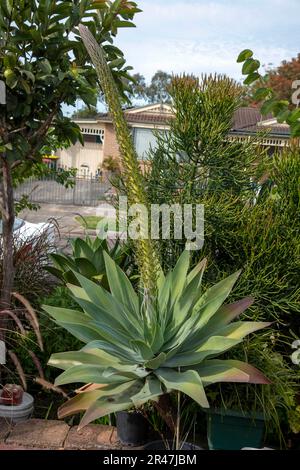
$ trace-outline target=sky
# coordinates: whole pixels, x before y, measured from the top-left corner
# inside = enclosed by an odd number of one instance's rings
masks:
[[[123,51],[129,65],[134,66],[134,72],[140,72],[148,81],[158,69],[175,73],[185,72],[199,75],[203,73],[223,73],[238,80],[242,78],[240,65],[235,62],[240,51],[246,48],[252,49],[262,64],[278,66],[282,60],[288,60],[300,53],[300,0],[135,0],[143,11],[136,16],[135,21],[137,28],[121,29],[115,42]]]

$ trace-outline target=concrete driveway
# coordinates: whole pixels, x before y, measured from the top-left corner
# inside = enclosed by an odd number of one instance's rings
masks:
[[[80,215],[84,217],[95,215],[95,216],[99,215],[99,208],[95,207],[75,206],[71,205],[49,204],[40,204],[40,209],[37,211],[24,210],[17,216],[32,223],[37,223],[50,221],[54,219],[58,225],[61,238],[61,244],[64,245],[69,238],[84,236],[86,232],[80,224],[75,219],[76,216]]]

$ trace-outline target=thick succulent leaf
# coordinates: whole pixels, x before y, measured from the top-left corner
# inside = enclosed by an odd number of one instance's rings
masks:
[[[247,335],[254,332],[264,328],[268,327],[273,323],[267,322],[246,322],[238,321],[210,332],[207,334],[206,328],[202,329],[198,328],[194,334],[191,340],[186,340],[182,345],[181,352],[190,351],[197,351],[202,350],[202,345],[210,338],[216,336],[222,336],[227,338],[241,340]]]
[[[81,341],[88,343],[95,340],[100,340],[102,338],[97,328],[90,324],[90,318],[82,312],[73,310],[56,307],[48,306],[43,306],[43,308],[55,321],[58,324],[64,328]]]
[[[53,266],[45,266],[45,269],[51,274],[55,277],[59,279],[63,279],[63,271],[60,269]]]
[[[109,396],[101,398],[93,403],[87,410],[80,423],[79,428],[80,429],[90,423],[90,422],[112,413],[120,411],[126,410],[132,407],[131,397],[138,393],[142,388],[144,383],[141,381],[136,381],[134,382],[128,382],[128,387],[120,392],[115,393]]]
[[[139,304],[138,297],[133,288],[131,283],[128,278],[120,268],[108,254],[104,252],[104,258],[106,269],[106,273],[112,295],[122,304],[126,306],[129,310],[133,310],[138,316],[139,312]]]
[[[172,294],[172,302],[173,304],[182,293],[186,283],[188,268],[189,270],[190,255],[189,251],[185,250],[180,256],[172,273],[172,288],[171,286]]]
[[[91,261],[93,260],[94,251],[93,250],[89,245],[88,240],[86,241],[80,238],[77,238],[75,242],[75,246],[76,258],[77,258],[81,257]]]
[[[151,348],[145,341],[137,340],[131,340],[130,343],[135,351],[137,351],[140,353],[144,360],[148,360],[153,358],[154,354]]]
[[[235,346],[240,343],[243,339],[237,339],[227,338],[223,336],[212,336],[200,346],[197,351],[193,350],[188,351],[183,353],[177,353],[175,356],[168,359],[164,365],[167,367],[180,367],[200,364],[201,362],[210,357],[216,356],[221,354]]]
[[[132,402],[130,399],[130,394],[126,394],[126,398],[117,400],[114,396],[114,402],[111,397],[105,397],[101,398],[93,403],[88,409],[84,415],[78,427],[79,431],[90,423],[105,416],[121,411],[125,411],[132,408]]]
[[[61,406],[58,410],[58,416],[60,419],[74,414],[81,411],[85,411],[91,407],[96,401],[102,398],[111,397],[111,396],[120,394],[138,384],[138,388],[142,385],[137,381],[132,381],[124,384],[119,385],[115,385],[103,388],[100,390],[96,390],[94,391],[81,393],[74,397],[69,400]]]
[[[81,393],[70,399],[61,406],[59,407],[58,412],[58,418],[61,419],[82,411],[86,411],[96,400],[100,398],[103,394],[101,390],[93,390],[95,391]]]
[[[187,395],[197,402],[200,406],[205,408],[209,408],[209,405],[204,389],[201,379],[199,375],[196,371],[192,370],[188,370],[184,372],[178,372],[171,369],[161,368],[156,371],[155,373],[159,379],[164,385],[168,392],[175,391],[180,391]]]
[[[160,325],[158,321],[156,321],[154,326],[153,329],[153,338],[151,344],[151,348],[155,355],[156,354],[160,352],[165,341],[164,334],[164,330],[162,326]]]
[[[166,361],[166,357],[167,357],[165,353],[161,352],[158,356],[144,363],[145,368],[150,369],[157,369]]]
[[[118,358],[125,364],[139,364],[143,362],[143,359],[141,355],[135,352],[132,348],[122,345],[109,343],[105,341],[101,340],[95,340],[97,341],[92,341],[87,344],[82,350],[89,352],[91,350],[98,349]]]
[[[51,255],[50,253],[50,258],[53,262],[55,266],[63,271],[67,270],[68,269],[72,269],[76,268],[76,264],[75,263],[71,258],[66,256],[62,254],[52,253]]]
[[[194,308],[195,314],[199,315],[199,325],[205,325],[210,319],[218,310],[224,302],[229,295],[235,283],[240,275],[241,271],[239,271],[221,281],[206,291],[196,304]]]
[[[129,321],[133,326],[135,330],[142,331],[141,325],[140,318],[134,310],[126,309],[125,305],[117,301],[117,299],[112,295],[100,286],[77,273],[75,274],[83,290],[90,301],[96,305],[100,305],[103,309],[119,320],[130,333],[132,330],[128,324]],[[75,296],[77,296],[78,290],[72,286],[68,286]]]
[[[93,391],[103,389],[101,388],[106,388],[110,387],[105,384],[98,384],[88,383],[90,384],[86,384],[76,389],[75,392],[77,394],[81,394],[81,393]]]
[[[87,259],[85,258],[76,258],[75,261],[77,270],[84,276],[90,278],[97,275],[98,273],[93,263]]]
[[[116,369],[114,366],[106,367],[103,373],[104,377],[110,377],[111,375],[115,375],[120,372],[121,374],[126,376],[127,377],[139,378],[142,379],[147,377],[150,373],[150,372],[146,370],[143,366],[137,365],[131,366],[133,365],[118,365]]]
[[[172,283],[172,272],[169,272],[165,278],[164,282],[162,282],[158,293],[158,306],[161,316],[165,318],[165,321],[167,321],[167,316],[166,314],[168,311],[167,307],[168,305],[171,293]]]
[[[168,325],[168,332],[167,337],[169,338],[174,335],[174,331],[179,327],[183,326],[187,320],[191,317],[193,313],[193,309],[198,299],[199,289],[198,280],[196,276],[184,290],[181,296],[177,300],[173,306],[172,320]]]
[[[254,322],[238,321],[224,327],[218,330],[217,331],[217,336],[222,335],[228,338],[235,339],[242,339],[246,336],[252,333],[261,329],[266,328],[273,324],[270,322]]]
[[[127,382],[137,377],[133,374],[135,373],[119,372],[106,376],[105,373],[106,368],[95,365],[88,365],[84,365],[74,366],[68,369],[58,376],[55,381],[55,385],[63,385],[73,383],[86,383],[111,384],[115,383],[119,384]],[[120,370],[120,367],[117,369]]]
[[[270,382],[261,371],[246,363],[235,360],[219,360],[215,359],[205,361],[199,366],[194,369],[199,373],[204,386],[220,382],[234,382],[260,384],[269,384]]]
[[[103,252],[103,248],[101,245],[99,248],[95,249],[93,259],[93,263],[99,275],[105,272],[105,266]]]
[[[131,399],[135,407],[137,408],[141,406],[149,401],[154,401],[163,393],[161,383],[158,379],[152,376],[148,378],[147,378],[143,387],[137,394],[132,396]]]
[[[124,325],[123,322],[119,321],[120,317],[115,318],[112,314],[99,305],[100,304],[96,305],[89,301],[82,299],[76,297],[75,300],[86,313],[96,322],[104,323],[106,325],[112,328],[114,328],[118,331],[122,332],[123,334],[127,332],[127,330]],[[140,335],[136,330],[134,335]],[[127,336],[127,342],[129,337],[129,333]]]
[[[208,322],[205,326],[203,330],[203,334],[207,335],[212,333],[221,327],[228,324],[241,314],[252,305],[254,301],[254,297],[247,297],[243,299],[231,304],[226,305],[222,305],[216,313]]]
[[[206,268],[207,264],[207,258],[204,258],[191,270],[187,277],[187,281],[186,283],[187,287],[196,277],[197,279],[198,288],[200,288],[204,272]]]
[[[174,327],[169,327],[170,331],[166,335],[166,341],[163,347],[164,351],[168,351],[168,356],[173,355],[176,347],[176,350],[181,350],[183,346],[186,342],[189,346],[190,342],[191,332],[194,331],[197,322],[197,318],[192,317],[181,323],[181,324]],[[170,352],[172,349],[172,355]]]
[[[63,273],[63,277],[65,282],[76,286],[77,285],[79,285],[79,283],[74,273],[74,271],[68,270]],[[75,267],[74,269],[76,269]]]
[[[84,364],[106,366],[116,366],[121,362],[118,359],[104,352],[105,351],[96,350],[103,354],[99,355],[90,353],[92,352],[78,351],[64,352],[60,353],[52,354],[49,360],[48,364],[64,370],[76,365],[82,365]]]
[[[68,289],[70,290],[73,295],[75,299],[80,299],[90,301],[90,297],[89,297],[84,289],[79,285],[70,283],[71,284],[67,284]],[[78,282],[77,276],[73,273],[75,277],[77,282]]]

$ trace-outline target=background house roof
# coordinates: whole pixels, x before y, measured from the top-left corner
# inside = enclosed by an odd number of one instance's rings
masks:
[[[258,108],[250,107],[241,107],[235,112],[230,133],[235,134],[241,133],[246,134],[251,134],[259,132],[267,132],[272,136],[280,136],[288,138],[290,134],[290,127],[286,124],[279,124],[271,114],[263,116]],[[136,108],[131,108],[124,111],[125,118],[129,124],[142,124],[151,126],[155,125],[168,126],[170,119],[172,119],[172,108],[168,105],[155,104]],[[111,123],[112,119],[109,113],[103,113],[98,115],[94,122],[107,122]]]

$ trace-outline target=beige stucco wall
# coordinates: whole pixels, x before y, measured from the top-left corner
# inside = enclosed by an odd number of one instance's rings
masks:
[[[110,156],[115,158],[118,159],[120,158],[119,146],[117,142],[115,131],[112,123],[105,123],[104,130],[104,137],[103,158],[105,158]]]
[[[85,145],[83,147],[79,142],[66,149],[58,150],[57,155],[59,156],[58,165],[66,169],[77,168],[79,176],[84,173],[95,176],[97,170],[101,167],[103,159],[103,145],[91,142],[85,142]],[[88,168],[83,168],[82,165],[87,165]]]

